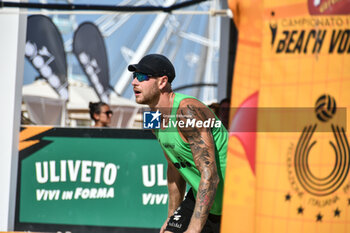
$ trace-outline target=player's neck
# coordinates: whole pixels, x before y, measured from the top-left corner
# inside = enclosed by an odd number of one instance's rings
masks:
[[[174,98],[175,97],[175,93],[172,91],[168,92],[165,92],[161,93],[158,101],[155,105],[151,106],[150,107],[152,111],[162,110],[160,111],[164,114],[170,114],[171,112],[172,107]]]

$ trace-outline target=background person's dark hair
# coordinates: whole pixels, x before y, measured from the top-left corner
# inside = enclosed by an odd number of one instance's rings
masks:
[[[221,100],[219,104],[218,115],[219,118],[222,122],[226,128],[227,129],[229,129],[229,123],[230,105],[230,100],[229,98],[225,98]]]
[[[96,114],[100,114],[101,112],[101,107],[104,106],[109,106],[105,103],[100,101],[101,102],[89,102],[89,110],[90,116],[92,120],[96,121],[96,120],[94,117],[95,112]]]
[[[230,99],[229,98],[225,98],[221,100],[219,104],[220,105],[222,105],[224,103],[229,103],[230,105]]]
[[[216,116],[218,116],[219,110],[219,103],[211,103],[211,104],[207,106],[214,112]]]

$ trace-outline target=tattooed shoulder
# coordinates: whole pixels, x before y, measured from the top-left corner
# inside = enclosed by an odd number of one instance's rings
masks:
[[[212,146],[212,136],[210,128],[198,125],[199,124],[193,124],[186,127],[179,127],[179,131],[182,136],[187,140],[190,145],[193,153],[199,151],[207,150],[208,146]],[[209,115],[213,113],[207,107],[197,100],[193,99],[184,99],[180,104],[180,106],[177,112],[177,120],[186,122],[191,121],[201,121],[203,122],[210,118],[215,116]]]
[[[197,100],[195,99],[184,99],[180,104],[177,113],[177,119],[182,120],[188,119],[205,120],[214,116],[207,106],[206,106]]]

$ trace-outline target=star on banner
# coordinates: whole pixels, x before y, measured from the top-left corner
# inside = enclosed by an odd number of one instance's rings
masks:
[[[323,214],[322,216],[320,212],[316,217],[317,217],[316,221],[318,222],[318,221],[322,222]]]
[[[298,214],[303,214],[304,209],[301,205],[297,210],[298,210]]]
[[[334,217],[340,217],[340,212],[341,212],[337,207],[335,211],[334,209]]]
[[[291,195],[289,193],[285,195],[285,201],[290,201],[291,197]]]

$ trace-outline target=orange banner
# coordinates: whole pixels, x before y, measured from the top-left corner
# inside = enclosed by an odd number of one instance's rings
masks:
[[[224,198],[222,233],[239,232],[259,233],[270,232],[298,232],[302,233],[337,232],[350,232],[350,155],[348,125],[350,118],[349,114],[345,115],[345,121],[340,122],[335,120],[336,116],[350,110],[350,34],[350,2],[346,0],[333,1],[327,0],[295,0],[279,1],[229,0],[229,5],[234,14],[234,20],[239,32],[235,69],[232,90],[231,107],[238,108],[232,115],[230,126],[230,137]],[[299,110],[305,108],[314,108],[309,117],[294,120],[298,128],[291,132],[269,132],[269,127],[274,129],[282,122],[276,121],[272,112],[270,123],[259,115],[259,108],[285,108]],[[255,125],[256,132],[240,132],[235,129],[244,124]],[[256,113],[249,112],[249,117],[244,114],[243,108],[257,108]]]

